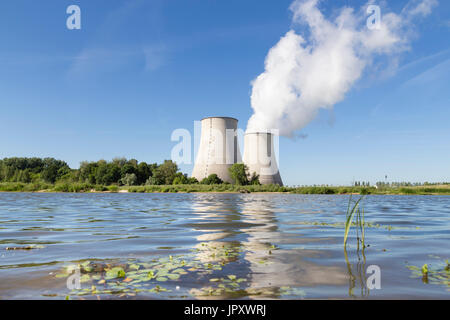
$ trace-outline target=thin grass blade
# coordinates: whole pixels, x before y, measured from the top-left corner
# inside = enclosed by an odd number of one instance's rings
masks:
[[[345,225],[344,242],[344,246],[346,245],[348,234],[351,226],[351,222],[355,213],[358,208],[360,202],[364,197],[363,195],[355,204],[351,211],[347,213],[347,216]],[[350,209],[350,206],[349,207]]]

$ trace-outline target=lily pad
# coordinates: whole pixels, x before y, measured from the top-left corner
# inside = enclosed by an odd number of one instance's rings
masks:
[[[86,262],[82,262],[81,265],[81,266],[85,267],[89,265],[90,263],[90,261],[84,261]]]
[[[132,270],[139,270],[140,266],[137,264],[132,264],[128,267]]]
[[[125,275],[125,271],[120,267],[116,267],[111,269],[106,272],[106,276],[108,279],[119,278],[124,278],[126,274]]]
[[[160,276],[162,277],[158,277],[157,276],[156,281],[164,282],[168,280],[166,277],[164,277]]]
[[[156,276],[161,277],[165,276],[169,273],[167,269],[161,269],[157,272]]]
[[[180,278],[180,275],[178,274],[168,274],[167,277],[171,280],[176,280]]]
[[[172,273],[180,273],[185,272],[184,269],[180,268],[173,270]]]

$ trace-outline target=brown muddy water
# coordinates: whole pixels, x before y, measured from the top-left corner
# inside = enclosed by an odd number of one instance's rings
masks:
[[[349,197],[333,195],[249,194],[72,194],[0,193],[0,299],[240,299],[381,299],[450,298],[449,269],[447,260],[450,256],[450,196],[368,196],[362,201],[365,212],[365,249],[357,248],[356,230],[351,228],[346,251],[343,246],[344,226]],[[380,289],[368,287],[368,266],[377,265],[380,271]],[[428,271],[424,274],[421,269],[425,263]]]

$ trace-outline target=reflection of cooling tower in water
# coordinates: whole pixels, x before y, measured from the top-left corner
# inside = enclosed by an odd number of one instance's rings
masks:
[[[247,166],[251,175],[254,172],[259,175],[259,180],[261,184],[277,184],[282,186],[283,184],[279,171],[276,159],[276,153],[274,147],[273,137],[272,133],[260,132],[254,133],[246,133],[245,136],[244,162]]]
[[[246,235],[241,243],[244,248],[244,258],[248,263],[249,270],[248,292],[259,292],[263,294],[274,295],[283,287],[301,287],[323,285],[344,285],[347,281],[346,271],[340,267],[321,265],[307,260],[318,254],[318,251],[305,249],[304,245],[318,241],[318,239],[302,237],[300,233],[285,232],[291,229],[293,221],[281,222],[277,213],[280,208],[277,203],[282,199],[279,195],[257,195],[246,195],[241,206],[241,222],[244,226],[240,231]],[[293,204],[297,200],[291,200]],[[257,300],[262,296],[256,296]]]
[[[221,180],[232,183],[228,170],[234,163],[241,162],[241,158],[237,138],[237,119],[226,117],[208,117],[201,120],[201,135],[198,153],[192,174],[198,181],[200,181],[212,174],[217,174]]]

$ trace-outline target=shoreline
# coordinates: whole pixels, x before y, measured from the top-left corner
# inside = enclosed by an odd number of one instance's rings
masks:
[[[302,195],[327,195],[331,196],[340,195],[349,195],[382,196],[450,196],[450,193],[412,193],[414,194],[406,193],[394,193],[390,192],[384,193],[370,193],[366,194],[358,193],[334,193],[330,194],[326,193],[300,193],[292,192],[270,191],[241,192],[237,191],[191,191],[193,192],[185,191],[162,191],[140,192],[131,192],[128,190],[125,189],[117,191],[58,191],[52,190],[24,191],[0,191],[0,193],[20,193],[43,194],[244,194],[279,194]]]
[[[252,193],[257,194],[300,194],[357,195],[450,195],[450,184],[431,185],[419,186],[410,186],[406,187],[398,186],[373,187],[365,186],[312,186],[294,187],[274,185],[250,185],[214,184],[186,184],[164,185],[141,185],[137,186],[115,185],[98,185],[86,183],[71,183],[67,182],[63,183],[49,184],[37,182],[31,183],[0,182],[0,192],[19,192],[42,193],[203,193],[248,194]]]

